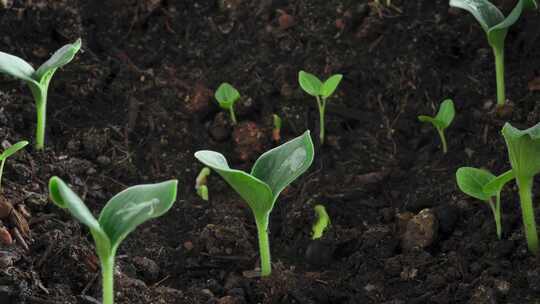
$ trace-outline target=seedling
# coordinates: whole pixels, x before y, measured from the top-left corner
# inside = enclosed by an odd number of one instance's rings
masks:
[[[222,83],[218,88],[215,93],[215,97],[219,104],[221,108],[229,111],[231,120],[233,125],[237,125],[237,122],[234,110],[234,104],[240,97],[239,93],[233,86],[228,83]]]
[[[317,220],[314,224],[312,228],[312,240],[318,239],[322,237],[324,232],[328,227],[331,224],[329,216],[324,206],[322,205],[316,205],[314,208],[315,212],[317,216]]]
[[[210,170],[208,167],[204,167],[199,173],[196,179],[196,183],[195,188],[197,192],[197,193],[203,200],[208,201],[209,197],[207,183],[207,178],[210,174]]]
[[[446,154],[448,149],[444,131],[449,127],[455,116],[455,110],[453,102],[451,99],[445,99],[441,104],[438,112],[435,117],[423,115],[418,116],[418,119],[422,122],[430,122],[434,126],[438,133],[442,143],[443,153]]]
[[[314,150],[309,130],[302,135],[266,152],[257,159],[250,173],[230,168],[225,157],[220,153],[206,150],[196,152],[195,157],[207,166],[215,170],[247,203],[254,215],[258,233],[261,264],[261,276],[268,276],[271,272],[270,247],[269,248],[268,230],[269,216],[281,191],[307,170],[310,166],[314,157]]]
[[[279,142],[281,139],[281,131],[282,121],[280,117],[276,114],[273,114],[273,123],[272,138],[275,142]]]
[[[321,144],[324,144],[325,130],[325,114],[326,102],[329,97],[334,93],[342,79],[343,76],[341,74],[337,74],[333,75],[327,79],[324,83],[318,78],[314,75],[300,70],[299,75],[299,83],[302,89],[307,93],[312,96],[316,98],[319,111],[320,125],[320,132],[319,136]]]
[[[3,153],[0,154],[0,191],[1,189],[1,184],[4,166],[7,159],[7,158],[11,156],[17,152],[22,149],[27,145],[28,145],[28,141],[20,141],[6,149]]]
[[[470,196],[485,202],[488,203],[494,218],[496,226],[496,232],[499,239],[502,237],[501,211],[500,202],[500,196],[502,189],[507,182],[511,181],[515,177],[512,170],[507,171],[499,176],[495,176],[487,170],[469,167],[462,167],[457,170],[456,174],[457,184],[461,191]]]
[[[75,43],[66,45],[59,49],[44,63],[35,71],[30,64],[18,57],[0,51],[0,72],[22,80],[29,86],[35,101],[37,114],[36,139],[36,149],[41,150],[44,148],[45,134],[47,95],[50,82],[57,69],[71,62],[74,57],[81,47],[81,39],[78,39]]]
[[[526,130],[519,130],[515,128],[507,122],[502,129],[502,133],[506,143],[510,161],[515,176],[519,191],[520,202],[525,233],[529,250],[534,254],[538,254],[538,239],[534,211],[532,201],[532,189],[534,176],[540,172],[540,123]]]
[[[89,228],[96,245],[96,251],[101,263],[103,291],[103,304],[114,304],[114,279],[113,274],[116,252],[119,245],[136,227],[150,219],[161,216],[169,210],[176,199],[177,189],[177,180],[172,180],[155,184],[139,185],[128,188],[114,196],[103,208],[97,220],[76,193],[74,193],[59,177],[52,177],[49,182],[50,199],[61,208],[65,208],[78,220]]]
[[[487,0],[450,0],[450,6],[463,9],[471,13],[480,24],[487,36],[488,43],[492,47],[495,59],[497,91],[497,106],[503,106],[506,100],[505,91],[504,68],[504,49],[505,39],[509,29],[519,18],[524,9],[533,9],[537,8],[536,0],[519,0],[514,8],[509,15],[505,18],[501,11],[494,5]]]

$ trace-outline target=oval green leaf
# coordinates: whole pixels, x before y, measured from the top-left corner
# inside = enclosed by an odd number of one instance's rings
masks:
[[[514,174],[513,170],[509,170],[493,179],[483,187],[483,192],[490,194],[494,196],[500,193],[505,184],[509,182],[515,178],[515,174]]]
[[[492,195],[483,191],[483,187],[495,178],[495,176],[486,170],[470,167],[462,167],[457,170],[456,175],[457,184],[461,191],[470,196],[478,199],[484,201],[488,201]]]
[[[71,62],[81,47],[82,42],[80,38],[73,43],[65,45],[56,51],[46,62],[41,65],[35,73],[34,78],[41,83],[45,75],[46,76],[51,77],[57,69]]]
[[[6,74],[8,75],[27,82],[31,82],[37,85],[37,82],[32,78],[35,72],[34,68],[28,63],[24,60],[16,56],[6,53],[0,51],[0,73]]]
[[[240,98],[240,94],[233,86],[228,83],[222,83],[218,88],[215,93],[215,97],[219,104],[221,108],[226,109],[230,109],[236,101],[236,100]]]
[[[322,95],[321,93],[322,83],[315,75],[302,71],[300,71],[298,76],[299,82],[300,85],[303,90],[310,95],[314,96],[318,96]]]
[[[324,82],[322,86],[320,94],[323,98],[327,98],[333,94],[337,88],[341,81],[343,77],[341,74],[335,74],[337,75],[333,75]]]
[[[11,156],[17,152],[25,147],[30,142],[26,141],[21,141],[14,144],[8,148],[2,153],[0,155],[0,160],[3,160]]]
[[[436,116],[435,115],[435,120],[439,121],[443,129],[445,129],[450,125],[453,120],[455,116],[455,110],[453,101],[450,99],[445,99],[441,104],[438,112]]]

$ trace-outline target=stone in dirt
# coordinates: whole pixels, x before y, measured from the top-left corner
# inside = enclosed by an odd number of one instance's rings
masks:
[[[414,216],[407,222],[406,229],[401,240],[401,246],[404,251],[410,251],[416,248],[425,249],[434,243],[438,235],[438,227],[439,225],[438,220],[432,209],[424,209]]]

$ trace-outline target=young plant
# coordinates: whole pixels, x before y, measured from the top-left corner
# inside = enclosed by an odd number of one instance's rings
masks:
[[[272,115],[273,119],[273,123],[272,138],[276,143],[280,141],[281,139],[281,131],[282,121],[280,117],[276,114],[274,114]]]
[[[456,174],[457,184],[461,191],[470,196],[485,202],[489,205],[495,221],[497,237],[501,240],[502,234],[501,214],[500,201],[500,196],[502,189],[507,182],[511,181],[515,177],[512,170],[507,171],[499,176],[495,176],[487,170],[469,167],[462,167],[457,170]]]
[[[199,173],[196,179],[196,183],[195,188],[197,192],[197,193],[203,200],[208,201],[209,197],[207,183],[207,178],[210,174],[210,170],[208,167],[204,167]]]
[[[234,110],[234,104],[240,97],[239,93],[233,86],[228,83],[222,83],[218,88],[215,93],[215,97],[219,104],[221,108],[229,111],[231,120],[233,125],[237,125],[237,122]]]
[[[444,131],[449,127],[455,116],[455,110],[453,102],[451,99],[445,99],[441,104],[438,112],[435,117],[423,115],[418,116],[419,121],[424,122],[428,122],[432,124],[436,129],[438,133],[442,143],[443,153],[446,154],[448,149]]]
[[[319,136],[321,144],[324,144],[325,132],[325,114],[326,102],[329,97],[334,93],[342,79],[343,76],[341,74],[337,74],[333,75],[327,79],[324,83],[318,78],[314,75],[300,70],[299,75],[299,83],[302,89],[307,93],[312,96],[316,98],[319,111],[320,125],[320,132]]]
[[[1,184],[4,166],[7,159],[7,158],[11,156],[17,152],[22,149],[27,145],[28,145],[28,141],[20,141],[6,149],[5,151],[0,154],[0,191],[1,189]]]
[[[103,304],[114,304],[114,268],[116,252],[120,244],[136,227],[150,219],[161,216],[169,210],[176,199],[177,189],[177,180],[172,180],[155,184],[139,185],[128,188],[114,196],[103,208],[97,220],[79,197],[58,177],[52,177],[49,182],[50,199],[59,207],[68,209],[71,215],[89,228],[96,245],[96,251],[101,263],[103,292]]]
[[[268,276],[271,272],[270,247],[269,248],[268,230],[269,216],[281,191],[307,170],[310,166],[314,157],[314,150],[309,130],[302,135],[266,152],[257,159],[250,173],[230,168],[224,156],[217,152],[205,150],[196,152],[195,157],[204,164],[213,169],[247,202],[253,213],[257,227],[261,262],[261,276]]]
[[[59,49],[44,63],[35,71],[30,64],[18,57],[0,51],[0,72],[22,80],[29,86],[35,101],[37,114],[36,139],[36,149],[41,150],[44,148],[45,134],[47,95],[50,82],[57,69],[72,61],[72,60],[81,47],[81,39],[78,39],[75,43],[66,45]]]
[[[505,91],[504,68],[504,47],[505,39],[509,29],[519,18],[524,9],[533,9],[537,8],[536,0],[518,0],[516,5],[509,15],[505,18],[501,11],[494,5],[487,0],[450,0],[450,6],[466,10],[474,16],[485,32],[487,36],[488,43],[492,47],[495,59],[497,91],[497,106],[503,106],[506,100]]]
[[[318,239],[322,237],[324,232],[328,227],[331,224],[329,216],[324,206],[322,205],[316,205],[314,208],[315,212],[317,216],[317,221],[313,224],[312,229],[312,240]]]
[[[519,130],[514,128],[511,124],[507,123],[503,126],[502,133],[506,143],[510,161],[519,191],[520,202],[525,233],[529,250],[534,254],[538,254],[538,238],[535,218],[532,200],[532,189],[534,176],[540,172],[540,123],[526,130]]]

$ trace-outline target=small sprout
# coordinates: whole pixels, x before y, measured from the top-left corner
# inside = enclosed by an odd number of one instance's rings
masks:
[[[314,208],[315,211],[317,216],[317,220],[314,224],[312,228],[312,240],[318,239],[322,237],[324,232],[328,227],[331,224],[329,216],[324,206],[322,205],[316,205]]]
[[[487,35],[488,44],[492,47],[495,59],[497,91],[497,106],[503,106],[506,100],[505,91],[504,68],[504,46],[505,40],[509,27],[516,23],[524,9],[533,9],[537,8],[536,0],[519,0],[514,8],[509,15],[505,18],[502,12],[494,5],[487,0],[450,0],[450,6],[459,8],[467,11],[472,14],[479,23]]]
[[[279,142],[281,139],[281,131],[282,121],[281,119],[277,114],[273,114],[273,123],[272,138],[274,142]]]
[[[208,201],[209,197],[208,192],[207,182],[207,178],[210,174],[210,170],[208,167],[204,167],[199,173],[196,179],[196,183],[195,188],[197,192],[197,193],[203,200]]]
[[[36,149],[40,150],[44,149],[45,134],[46,114],[47,96],[49,85],[52,77],[58,68],[62,67],[72,61],[74,57],[81,47],[81,39],[78,39],[75,43],[66,45],[59,49],[44,63],[35,71],[30,64],[18,57],[0,51],[0,72],[22,80],[27,83],[35,100],[37,112],[36,141]]]
[[[230,115],[233,126],[237,124],[237,122],[234,110],[234,104],[240,97],[239,93],[233,86],[228,83],[222,83],[218,88],[215,93],[215,97],[219,104],[222,109],[229,110]]]
[[[301,87],[304,91],[310,95],[314,96],[316,98],[319,111],[320,125],[320,132],[319,136],[321,144],[324,144],[325,130],[325,114],[326,102],[329,97],[334,93],[342,79],[343,76],[341,74],[337,74],[333,75],[327,79],[324,83],[318,78],[314,75],[300,70],[299,75],[299,83]]]
[[[314,150],[309,130],[302,135],[266,152],[257,159],[250,173],[230,168],[224,156],[217,152],[205,150],[196,152],[195,157],[200,161],[217,172],[247,203],[252,210],[256,223],[258,234],[261,264],[261,276],[269,276],[271,271],[270,251],[268,233],[269,216],[280,193],[291,183],[309,168],[314,158]]]
[[[28,141],[20,141],[6,149],[3,153],[0,154],[0,191],[1,189],[1,184],[4,166],[7,159],[7,158],[11,156],[17,152],[22,149],[27,145],[28,145]]]
[[[512,180],[515,177],[512,170],[506,172],[497,177],[488,171],[483,169],[468,167],[462,167],[457,170],[456,174],[457,184],[461,191],[470,196],[488,203],[490,207],[495,220],[497,237],[501,240],[502,232],[500,198],[501,191],[505,184]]]
[[[515,128],[507,122],[503,127],[502,131],[507,147],[509,158],[519,191],[520,202],[522,213],[522,219],[529,250],[534,254],[538,254],[538,238],[532,198],[533,177],[540,172],[540,123],[526,130],[519,130]]]
[[[435,117],[423,115],[418,116],[419,121],[424,122],[430,122],[436,129],[440,137],[442,143],[443,153],[446,154],[447,152],[447,144],[444,131],[449,127],[455,116],[455,110],[453,102],[451,99],[445,99],[441,104],[438,112]]]
[[[97,220],[76,193],[74,193],[59,177],[52,177],[49,182],[50,199],[61,208],[68,209],[71,215],[89,228],[96,245],[96,251],[101,263],[103,291],[103,304],[114,304],[114,267],[116,251],[121,242],[138,226],[150,219],[159,217],[168,211],[176,199],[177,189],[177,180],[172,180],[155,184],[139,185],[128,188],[114,196],[103,208]]]

